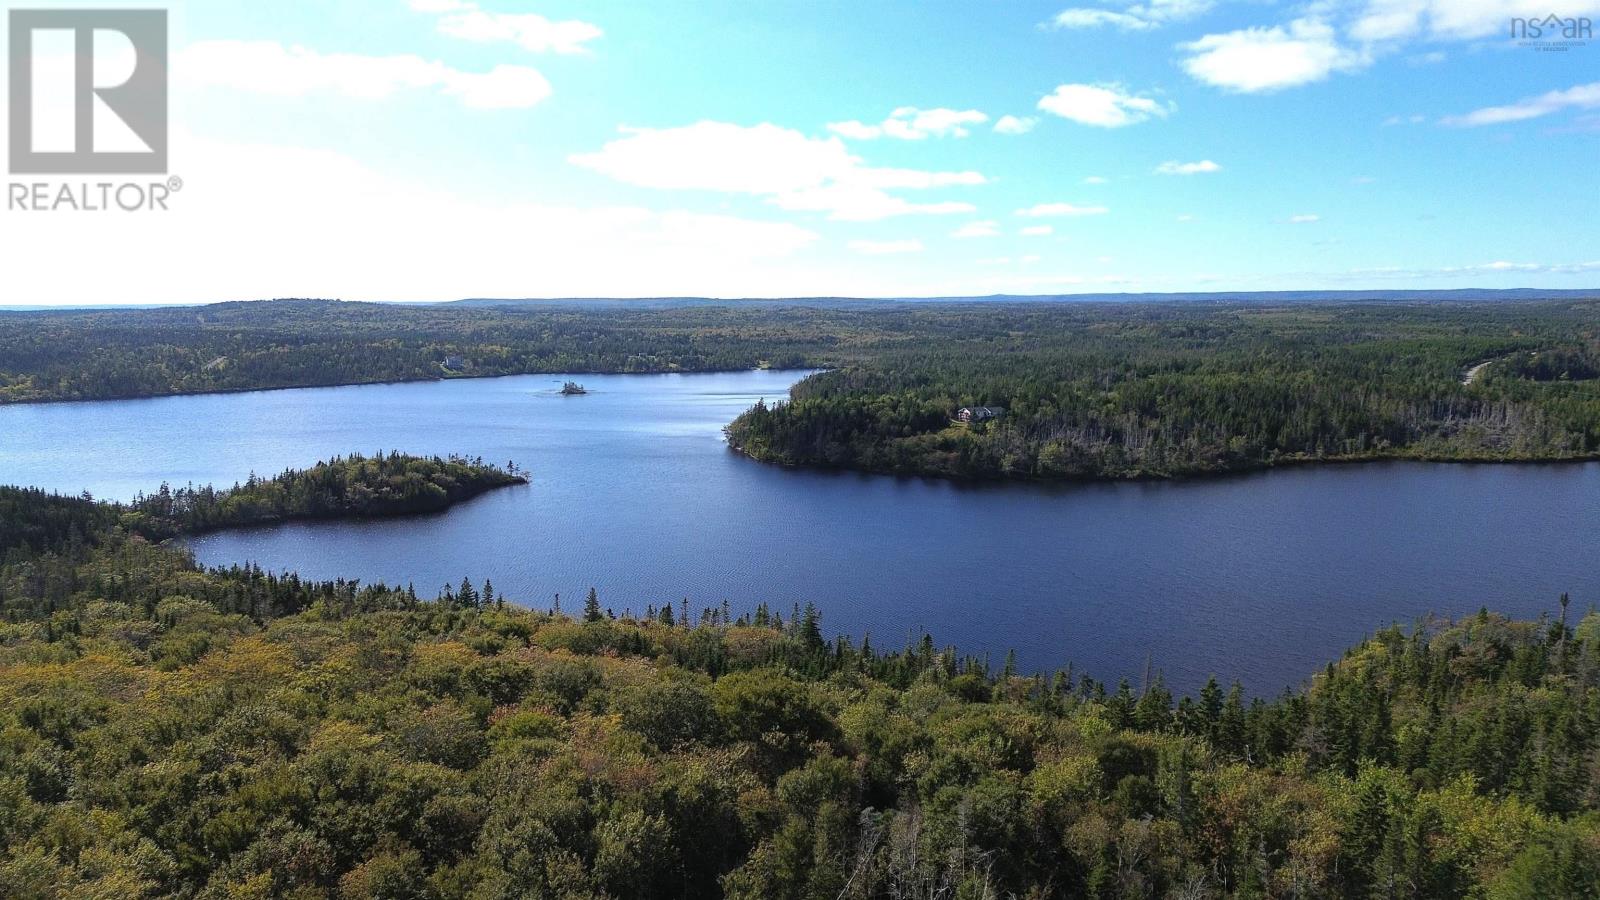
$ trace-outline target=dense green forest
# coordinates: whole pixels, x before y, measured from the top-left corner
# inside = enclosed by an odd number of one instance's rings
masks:
[[[578,616],[519,609],[487,584],[462,583],[427,601],[408,588],[304,580],[248,567],[202,570],[183,552],[130,531],[126,508],[16,489],[0,496],[9,537],[0,557],[0,892],[8,897],[734,898],[1595,897],[1600,888],[1600,613],[1569,621],[1565,598],[1546,620],[1516,623],[1491,614],[1382,632],[1312,677],[1307,688],[1266,703],[1215,683],[1177,702],[1161,683],[1108,686],[1071,669],[1046,676],[990,666],[924,639],[900,650],[825,636],[816,610],[655,609],[617,617],[593,593]]]
[[[250,475],[245,482],[220,490],[213,486],[172,488],[165,483],[152,495],[141,494],[129,503],[89,503],[87,498],[68,498],[31,488],[0,486],[0,552],[11,550],[41,551],[90,542],[113,526],[156,542],[184,533],[302,519],[333,518],[370,518],[438,511],[498,487],[527,482],[513,462],[502,468],[479,459],[420,457],[392,452],[369,457],[357,454],[330,459],[303,470],[288,470],[268,479]]]
[[[284,300],[159,310],[0,313],[0,402],[75,399],[535,372],[650,372],[740,369],[758,366],[828,368],[798,385],[791,404],[762,404],[730,425],[730,440],[753,457],[775,462],[977,478],[1166,477],[1255,468],[1305,460],[1392,458],[1499,460],[1592,458],[1600,446],[1600,300],[1556,300],[1309,302],[1131,302],[745,303],[660,306],[549,304],[407,306]],[[952,422],[960,407],[1003,406],[1000,419],[966,428]]]
[[[669,310],[619,307],[599,311],[567,306],[494,307],[387,305],[311,300],[282,300],[177,308],[56,312],[0,312],[0,402],[100,399],[303,386],[418,380],[538,372],[671,372],[798,366],[840,343],[844,324],[817,310],[713,307]]]
[[[357,454],[332,459],[302,470],[289,470],[270,478],[251,477],[223,491],[212,486],[172,488],[164,483],[155,494],[138,496],[130,505],[130,515],[123,522],[148,537],[163,533],[193,532],[298,519],[337,518],[370,518],[438,511],[498,487],[528,482],[513,462],[502,468],[479,459],[420,457],[393,452],[367,457]]]
[[[1175,304],[1121,308],[946,312],[948,318],[967,321],[968,340],[920,341],[878,351],[871,359],[812,376],[795,387],[792,403],[759,404],[728,427],[729,442],[756,458],[774,462],[971,478],[1075,479],[1184,476],[1258,468],[1302,461],[1407,458],[1442,460],[1537,460],[1594,458],[1600,449],[1600,302],[1216,307]],[[968,406],[1001,407],[1002,416],[983,423],[958,424],[957,412]]]

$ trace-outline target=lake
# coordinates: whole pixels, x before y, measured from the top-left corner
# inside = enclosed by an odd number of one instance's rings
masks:
[[[787,617],[792,603],[816,602],[826,633],[869,634],[878,647],[898,646],[928,630],[938,642],[989,655],[997,666],[1012,647],[1024,669],[1052,669],[1070,662],[1100,679],[1139,678],[1147,657],[1178,689],[1193,690],[1211,673],[1269,695],[1300,681],[1376,628],[1433,612],[1462,616],[1485,606],[1523,617],[1556,610],[1559,592],[1572,592],[1576,614],[1600,599],[1600,464],[1491,466],[1394,463],[1299,468],[1203,481],[1065,486],[965,485],[932,480],[792,470],[756,463],[726,449],[720,427],[758,399],[781,399],[803,372],[754,372],[644,376],[546,375],[0,408],[0,481],[119,499],[168,483],[229,483],[353,451],[475,455],[532,469],[532,484],[494,492],[441,514],[400,520],[297,524],[208,535],[191,542],[198,558],[209,565],[248,561],[313,577],[411,582],[428,594],[467,575],[526,605],[578,609],[590,586],[616,611],[688,598],[693,609],[729,602],[737,613],[766,600]],[[558,395],[569,376],[591,389],[584,397]]]

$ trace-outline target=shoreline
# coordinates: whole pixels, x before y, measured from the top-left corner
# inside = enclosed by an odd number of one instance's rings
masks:
[[[999,486],[1016,484],[1045,487],[1114,484],[1185,484],[1262,474],[1281,469],[1329,467],[1350,467],[1379,463],[1412,463],[1426,465],[1517,466],[1546,466],[1577,465],[1600,462],[1600,451],[1572,456],[1515,458],[1465,457],[1419,454],[1394,454],[1328,457],[1285,456],[1270,462],[1215,470],[1170,474],[1145,473],[1129,475],[1092,474],[1055,478],[1032,476],[968,475],[773,460],[760,457],[727,439],[728,450],[754,462],[778,468],[826,473],[843,473],[941,481],[963,486]]]
[[[1263,473],[1274,469],[1383,462],[1411,462],[1437,464],[1502,465],[1562,465],[1600,461],[1600,451],[1566,456],[1513,458],[1396,453],[1327,457],[1286,456],[1270,461],[1234,467],[1178,473],[1088,474],[1063,477],[972,475],[802,462],[787,462],[760,457],[725,437],[727,449],[758,463],[790,469],[929,479],[965,485],[1023,484],[1045,486],[1130,483],[1186,483]],[[671,369],[640,371],[574,370],[454,375],[431,378],[321,383],[207,390],[97,398],[65,398],[13,401],[0,400],[0,408],[85,403],[111,403],[215,395],[430,383],[550,375],[600,376],[643,376],[721,374],[752,372],[803,372],[807,374],[790,385],[790,390],[808,377],[834,369],[826,366],[774,367],[758,366],[745,368]],[[1469,387],[1483,370],[1503,356],[1477,363],[1467,370],[1461,384]],[[269,520],[224,528],[282,524],[297,521],[345,518],[312,516]],[[422,514],[447,510],[453,502],[437,509],[413,511]],[[386,518],[390,515],[357,517],[365,519]]]
[[[158,542],[163,545],[186,546],[184,542],[188,539],[229,531],[274,527],[301,522],[368,522],[445,513],[454,507],[469,502],[489,493],[506,488],[531,485],[531,479],[525,475],[515,475],[509,480],[499,483],[474,486],[455,496],[448,496],[438,505],[365,513],[302,514],[269,517],[247,522],[225,524],[204,528],[182,531]]]
[[[324,382],[254,387],[225,388],[145,394],[132,394],[101,397],[47,398],[20,400],[0,399],[0,408],[86,403],[121,402],[216,395],[229,395],[297,390],[433,383],[519,377],[538,375],[615,376],[631,375],[648,376],[702,374],[722,374],[765,371],[803,371],[812,373],[830,370],[828,366],[812,365],[778,368],[758,365],[750,367],[691,369],[669,369],[634,371],[554,369],[518,372],[492,373],[419,378]]]

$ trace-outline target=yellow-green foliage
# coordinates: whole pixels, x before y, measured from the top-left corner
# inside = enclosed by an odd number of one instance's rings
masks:
[[[7,897],[607,897],[886,898],[909,897],[1593,897],[1600,886],[1595,714],[1600,705],[1600,646],[1588,635],[1482,615],[1455,625],[1380,633],[1293,698],[1253,704],[1214,685],[1174,705],[1158,681],[1143,698],[1090,681],[999,676],[930,642],[889,655],[817,640],[812,612],[780,626],[765,608],[734,624],[711,612],[701,627],[632,619],[583,621],[485,603],[475,589],[430,603],[388,588],[275,580],[253,570],[200,572],[181,554],[113,533],[72,557],[30,556],[0,565],[0,892]],[[256,609],[300,609],[292,615],[248,615]]]

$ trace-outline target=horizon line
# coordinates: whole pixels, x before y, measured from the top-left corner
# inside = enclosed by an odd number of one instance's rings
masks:
[[[699,302],[708,303],[839,302],[989,302],[1010,300],[1023,302],[1086,301],[1097,299],[1180,299],[1269,297],[1402,299],[1470,295],[1521,295],[1530,299],[1577,299],[1591,296],[1600,300],[1600,287],[1578,288],[1367,288],[1188,291],[1149,291],[959,294],[937,295],[858,295],[832,294],[769,296],[655,295],[615,296],[592,296],[462,297],[440,300],[355,300],[333,297],[266,297],[166,303],[110,303],[0,304],[0,312],[92,311],[199,308],[246,303],[317,302],[404,306],[433,306],[459,304]]]

